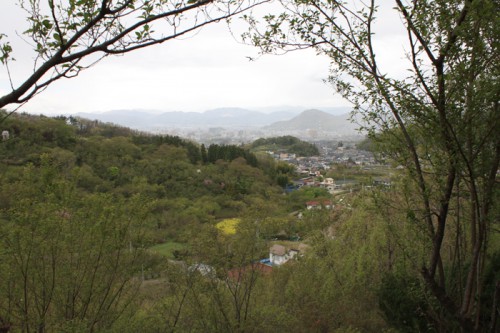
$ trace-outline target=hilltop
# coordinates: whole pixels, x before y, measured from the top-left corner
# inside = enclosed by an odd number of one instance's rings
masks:
[[[286,132],[284,131],[302,131],[313,130],[319,132],[334,132],[337,134],[353,134],[358,126],[350,122],[347,114],[339,115],[334,115],[315,109],[314,109],[304,111],[290,120],[276,122],[263,128],[265,130]]]
[[[298,156],[317,156],[320,154],[318,149],[315,145],[301,140],[295,137],[291,136],[281,136],[283,137],[262,138],[255,140],[251,145],[252,151],[269,151],[294,154]]]

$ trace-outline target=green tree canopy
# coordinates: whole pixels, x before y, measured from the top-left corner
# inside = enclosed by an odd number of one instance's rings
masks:
[[[258,151],[263,150],[270,150],[280,152],[284,152],[306,157],[311,156],[315,156],[319,155],[319,151],[317,147],[313,144],[303,141],[295,137],[291,136],[280,136],[282,137],[263,138],[257,139],[251,144],[252,150]]]
[[[492,317],[484,321],[481,304],[483,288],[484,264],[492,250],[488,241],[497,228],[498,196],[497,172],[500,159],[499,79],[498,53],[500,30],[497,0],[464,0],[370,1],[366,2],[319,0],[282,0],[282,13],[272,13],[261,18],[247,17],[252,29],[247,37],[264,52],[278,52],[311,48],[331,59],[329,81],[338,93],[352,103],[365,122],[366,129],[372,133],[381,132],[387,134],[383,144],[385,153],[406,168],[409,181],[404,185],[408,198],[404,208],[412,211],[408,223],[420,223],[424,228],[428,246],[428,258],[421,268],[421,275],[429,291],[453,320],[459,321],[464,331],[481,330],[497,322],[497,312],[487,308]],[[380,60],[385,49],[383,38],[379,38],[384,15],[395,15],[400,17],[398,29],[407,33],[398,42],[404,43],[403,61],[407,69],[406,75],[391,72]],[[447,275],[451,268],[457,269],[464,280],[450,279],[455,274]],[[450,260],[444,258],[445,243],[454,254]],[[459,223],[461,228],[451,228],[452,223]]]

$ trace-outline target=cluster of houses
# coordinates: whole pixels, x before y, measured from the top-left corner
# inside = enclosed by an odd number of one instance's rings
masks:
[[[268,154],[277,160],[285,161],[296,166],[299,173],[316,172],[314,171],[328,170],[332,164],[338,164],[350,166],[363,165],[374,165],[376,162],[374,155],[370,152],[351,147],[339,146],[334,148],[330,147],[325,143],[322,143],[317,145],[320,151],[320,156],[304,157],[300,157],[295,154],[269,151]]]
[[[367,165],[372,165],[376,163],[376,160],[373,153],[363,150],[356,148],[355,144],[337,144],[337,146],[332,147],[332,145],[326,142],[318,143],[318,146],[320,153],[324,160],[330,163],[336,164]]]
[[[322,178],[321,175],[315,175],[313,176],[309,176],[293,181],[293,186],[297,189],[303,187],[318,187],[327,189],[331,193],[333,194],[335,190],[341,189],[341,186],[335,182],[333,178]]]
[[[268,274],[273,271],[273,267],[278,267],[286,263],[297,259],[305,253],[308,246],[302,243],[297,243],[299,244],[288,247],[279,244],[275,244],[270,247],[269,254],[269,258],[262,259],[247,266],[232,269],[227,273],[229,278],[233,280],[239,280],[250,271],[257,271],[263,274]],[[211,278],[216,278],[215,268],[209,265],[201,263],[191,265],[188,269],[189,272],[197,272],[202,275]]]
[[[267,153],[272,157],[277,160],[285,161],[289,162],[290,161],[294,161],[297,159],[297,155],[292,153],[278,152],[268,151]]]
[[[355,180],[345,179],[336,181],[332,178],[324,178],[318,175],[319,176],[308,176],[294,181],[285,188],[285,192],[289,193],[302,187],[315,187],[324,188],[331,194],[339,193],[339,191],[343,191],[347,185],[351,185],[356,183]]]

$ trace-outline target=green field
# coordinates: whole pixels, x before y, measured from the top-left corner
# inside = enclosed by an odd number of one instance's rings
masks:
[[[187,246],[185,244],[171,241],[170,242],[162,243],[163,244],[158,244],[150,248],[150,251],[160,254],[169,258],[174,259],[173,253],[177,250],[180,251],[186,249]]]

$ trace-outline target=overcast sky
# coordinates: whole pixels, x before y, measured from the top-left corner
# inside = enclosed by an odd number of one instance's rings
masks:
[[[272,106],[331,107],[348,105],[323,81],[328,75],[328,58],[316,55],[312,50],[289,53],[281,56],[265,55],[252,62],[247,58],[257,56],[257,50],[251,46],[243,45],[234,40],[224,23],[208,25],[197,34],[186,39],[171,41],[123,56],[106,58],[95,66],[83,72],[76,78],[59,80],[23,107],[22,111],[49,114],[63,114],[128,109],[138,109],[168,111],[201,111],[222,107],[240,107],[253,109]],[[24,14],[14,4],[15,0],[1,0],[0,5],[0,31],[12,37],[26,29]],[[33,65],[33,58],[27,55],[28,47],[25,42],[13,42],[16,61],[11,68],[15,83],[20,83],[27,77]],[[10,91],[5,69],[0,67],[0,96]]]

